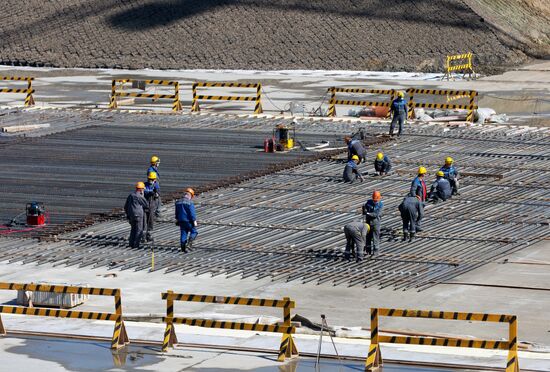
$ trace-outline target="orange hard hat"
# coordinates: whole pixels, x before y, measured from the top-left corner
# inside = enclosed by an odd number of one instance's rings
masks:
[[[377,202],[381,200],[381,193],[378,191],[374,191],[372,195],[372,199]]]
[[[137,190],[138,189],[145,189],[145,184],[142,182],[137,182],[135,186]]]
[[[184,191],[187,193],[189,193],[193,198],[195,195],[195,193],[193,189],[192,188],[188,188]]]

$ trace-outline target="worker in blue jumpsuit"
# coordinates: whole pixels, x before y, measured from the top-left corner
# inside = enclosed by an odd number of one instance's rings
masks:
[[[195,208],[192,200],[195,194],[194,190],[188,187],[185,191],[184,197],[175,203],[175,216],[177,221],[176,223],[180,228],[180,247],[182,252],[186,253],[191,250],[193,242],[198,234],[196,227],[197,227],[196,214]]]
[[[389,135],[393,137],[394,128],[396,123],[399,123],[398,137],[402,135],[403,129],[404,124],[407,118],[408,112],[407,102],[404,98],[404,93],[400,91],[397,94],[398,97],[391,102],[390,110],[393,116],[390,126]]]
[[[128,196],[124,208],[128,221],[131,226],[131,230],[129,238],[129,246],[132,248],[139,248],[143,234],[145,223],[145,217],[148,211],[148,204],[144,196],[144,190],[145,186],[143,182],[138,182],[136,185],[136,190]]]
[[[160,182],[160,175],[158,170],[160,163],[160,158],[157,156],[152,156],[150,160],[150,165],[148,169],[147,170],[146,176],[148,177],[151,172],[153,172],[156,174],[156,178],[157,182]]]
[[[425,167],[422,166],[418,168],[418,176],[412,181],[410,191],[410,196],[418,196],[421,202],[425,202],[427,197],[427,188],[424,179],[424,177],[427,172]]]
[[[353,155],[351,159],[347,163],[344,169],[343,176],[343,178],[344,182],[349,183],[354,183],[358,178],[362,183],[364,180],[359,170],[357,164],[361,161],[357,155]]]
[[[431,186],[430,192],[428,197],[429,201],[436,203],[441,200],[441,201],[445,201],[451,197],[452,193],[451,186],[448,180],[444,178],[444,174],[441,170],[436,173],[437,178]]]
[[[458,190],[459,186],[458,177],[458,172],[457,168],[453,165],[454,161],[450,156],[445,159],[445,165],[439,169],[444,173],[444,178],[448,180],[451,186],[452,190],[452,195],[459,195]]]
[[[148,181],[145,183],[144,196],[148,203],[148,211],[146,215],[146,226],[145,241],[152,241],[152,233],[154,226],[155,217],[158,216],[158,211],[160,204],[160,188],[158,182],[156,181],[157,177],[156,172],[150,172],[148,176]]]
[[[383,175],[388,174],[391,169],[392,166],[389,157],[381,152],[378,152],[376,158],[374,162],[375,171],[380,175],[382,176]]]
[[[365,250],[368,254],[373,255],[379,251],[380,245],[380,240],[381,220],[383,208],[383,203],[381,200],[381,193],[378,191],[374,191],[371,199],[366,202],[363,207],[363,213],[365,217],[365,220],[370,227],[368,235],[367,233]]]
[[[354,155],[358,157],[359,159],[359,164],[366,161],[366,150],[361,140],[357,139],[353,139],[347,135],[344,139],[344,140],[348,148],[348,161],[351,160]]]

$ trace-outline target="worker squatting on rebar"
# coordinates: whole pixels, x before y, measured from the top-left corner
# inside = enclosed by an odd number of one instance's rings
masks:
[[[388,156],[381,152],[378,152],[376,158],[374,162],[374,167],[377,174],[381,176],[386,175],[389,173],[392,167],[391,162]]]
[[[144,196],[144,192],[145,186],[143,182],[139,182],[135,185],[136,190],[128,196],[124,208],[128,221],[131,226],[131,230],[129,238],[129,246],[133,248],[139,248],[143,234],[145,223],[145,217],[148,210],[148,204]]]
[[[428,197],[428,201],[436,203],[439,201],[445,201],[450,198],[451,198],[452,194],[450,183],[446,178],[445,180],[444,174],[441,170],[436,173],[437,178],[432,185]]]
[[[364,179],[360,172],[358,168],[358,164],[360,163],[360,158],[356,155],[352,155],[350,160],[348,160],[343,172],[343,178],[344,182],[349,183],[354,183],[358,178],[363,183]]]
[[[458,172],[457,168],[453,165],[454,161],[450,156],[445,159],[445,164],[439,170],[444,173],[444,178],[448,180],[451,186],[452,190],[452,195],[459,195],[459,189]]]
[[[192,244],[198,233],[196,228],[197,226],[197,221],[195,208],[192,200],[195,195],[193,188],[186,188],[183,198],[175,202],[175,213],[176,223],[180,228],[180,246],[182,252],[186,253],[192,249]]]
[[[146,214],[146,226],[145,241],[152,241],[153,239],[152,233],[154,229],[154,224],[160,205],[160,187],[157,181],[157,173],[151,171],[148,175],[148,181],[145,183],[144,196],[147,201],[148,205],[148,211]]]
[[[390,126],[389,135],[392,136],[394,135],[394,128],[396,123],[399,123],[398,136],[402,136],[401,135],[403,131],[403,127],[406,121],[408,113],[408,104],[404,97],[404,93],[401,91],[397,93],[397,98],[392,101],[390,108],[393,117]]]
[[[379,251],[380,247],[380,238],[381,220],[383,208],[382,196],[380,192],[375,190],[372,195],[372,198],[363,205],[363,213],[366,222],[370,227],[366,240],[365,249],[368,254],[373,255]]]
[[[348,224],[344,226],[344,232],[346,239],[346,246],[344,254],[344,259],[349,260],[352,253],[354,254],[357,262],[362,261],[364,257],[365,246],[367,235],[370,229],[369,225],[365,222],[353,222]]]

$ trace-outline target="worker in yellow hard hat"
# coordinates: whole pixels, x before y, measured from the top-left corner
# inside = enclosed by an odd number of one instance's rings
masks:
[[[408,115],[408,104],[404,97],[404,93],[401,91],[397,92],[397,97],[392,102],[390,106],[390,111],[392,115],[392,119],[389,132],[390,136],[394,136],[394,128],[397,123],[399,123],[398,136],[402,136],[401,135],[403,131],[403,127]]]
[[[391,162],[388,156],[381,152],[377,152],[376,158],[374,162],[375,171],[380,175],[384,175],[388,174],[392,167]]]
[[[360,157],[356,155],[352,155],[351,159],[348,161],[344,169],[343,176],[343,178],[344,182],[348,183],[352,183],[356,181],[358,179],[362,182],[364,181],[363,177],[358,169],[358,165],[360,161]]]
[[[156,173],[157,179],[156,177],[157,183],[160,182],[160,175],[158,170],[160,163],[160,158],[157,156],[155,155],[151,157],[150,161],[150,165],[148,169],[147,168],[147,172],[146,176],[148,177],[148,175],[152,172]]]
[[[427,172],[426,168],[421,165],[418,169],[418,174],[416,178],[412,181],[410,191],[410,196],[418,196],[421,202],[425,202],[427,197],[427,190],[425,182],[424,177]]]
[[[367,235],[365,249],[368,254],[373,255],[379,251],[380,247],[380,239],[381,221],[383,206],[382,197],[380,191],[376,190],[372,194],[372,198],[363,205],[363,215],[365,216],[365,220],[370,227],[369,233]]]
[[[135,186],[135,191],[128,196],[124,208],[128,220],[131,226],[131,230],[129,238],[129,246],[133,248],[139,248],[143,234],[145,224],[144,223],[146,214],[148,211],[148,204],[144,196],[145,183],[141,182],[137,182]]]
[[[159,213],[160,203],[160,188],[157,181],[157,174],[154,172],[149,172],[147,182],[145,182],[144,196],[148,203],[148,211],[146,215],[146,224],[145,241],[152,241],[152,234],[154,227],[155,217],[158,217]]]
[[[195,195],[195,191],[191,188],[187,188],[182,199],[176,201],[175,206],[175,211],[176,223],[180,228],[180,247],[182,252],[186,253],[192,249],[192,244],[198,234],[196,227],[197,227],[197,217],[194,204],[192,200]]]
[[[444,176],[444,172],[440,170],[436,174],[436,179],[432,185],[428,197],[429,201],[436,203],[441,200],[441,201],[445,201],[451,197],[452,193],[451,187],[449,182]]]
[[[452,190],[452,195],[459,195],[459,185],[458,176],[459,174],[457,169],[454,165],[454,160],[450,157],[446,157],[444,166],[439,169],[444,173],[444,177],[448,180],[451,186]]]

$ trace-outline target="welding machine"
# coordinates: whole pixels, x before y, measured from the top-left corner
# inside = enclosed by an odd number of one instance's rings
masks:
[[[290,125],[278,124],[274,129],[274,136],[277,140],[278,144],[277,146],[277,150],[282,151],[289,150],[294,147],[295,129],[295,125]]]
[[[43,203],[39,202],[32,202],[26,204],[26,221],[27,225],[34,225],[32,226],[41,225],[45,225],[45,208]]]

